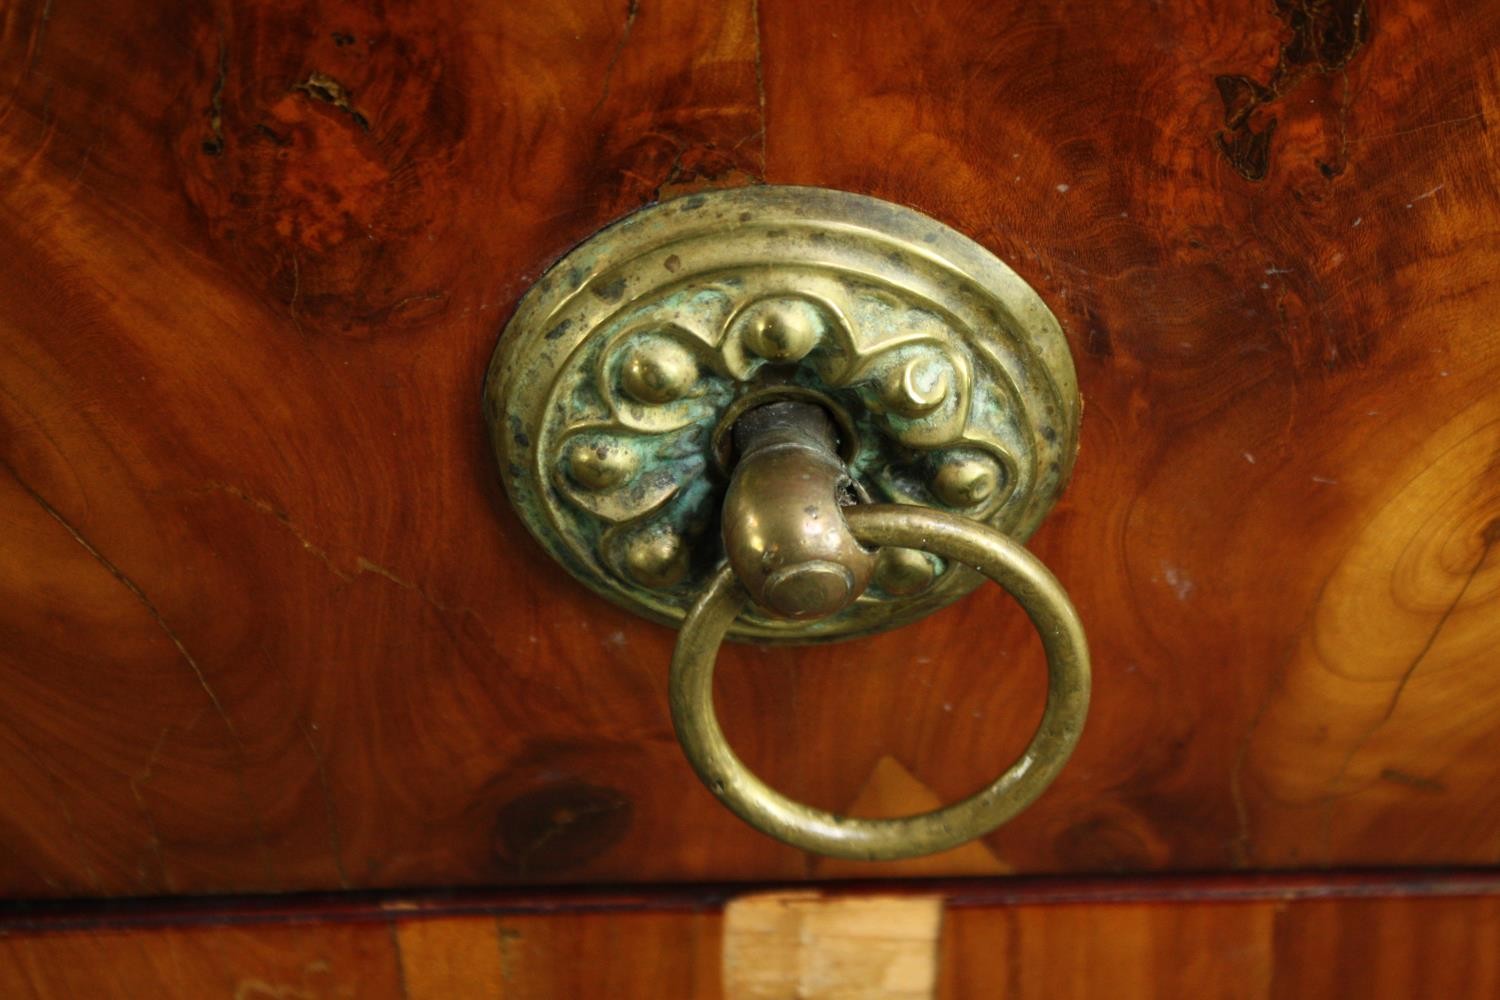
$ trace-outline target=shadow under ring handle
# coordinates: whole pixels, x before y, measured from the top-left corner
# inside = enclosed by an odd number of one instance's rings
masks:
[[[920,856],[949,849],[990,832],[1030,805],[1056,777],[1079,740],[1089,704],[1090,664],[1083,628],[1063,588],[1041,562],[1009,537],[973,520],[926,508],[903,505],[861,505],[843,511],[854,536],[863,544],[919,549],[974,568],[1007,590],[1026,612],[1041,637],[1047,660],[1049,687],[1041,722],[1022,756],[990,785],[960,802],[926,813],[891,819],[851,818],[796,802],[766,785],[731,751],[713,709],[713,675],[718,648],[728,628],[750,599],[730,565],[724,565],[687,615],[674,652],[670,678],[670,703],[675,731],[689,761],[703,782],[729,809],[760,831],[804,850],[846,859],[891,860]]]

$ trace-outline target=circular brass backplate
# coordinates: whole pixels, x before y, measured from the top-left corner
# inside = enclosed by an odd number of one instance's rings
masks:
[[[1064,488],[1076,451],[1080,404],[1068,345],[1054,317],[1031,288],[992,254],[952,229],[910,209],[846,192],[798,187],[756,187],[690,195],[640,211],[598,233],[551,268],[526,295],[496,348],[485,386],[486,415],[508,495],[533,534],[577,578],[608,599],[656,620],[679,625],[723,558],[718,515],[727,481],[726,427],[751,401],[791,396],[822,401],[842,430],[841,450],[854,477],[875,501],[925,505],[978,519],[1019,540],[1029,537]],[[730,629],[734,638],[811,642],[894,628],[950,603],[982,581],[971,569],[908,550],[883,551],[873,586],[857,603],[833,617],[792,623],[748,612]]]

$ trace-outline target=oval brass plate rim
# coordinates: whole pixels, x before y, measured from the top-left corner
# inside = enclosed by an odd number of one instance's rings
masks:
[[[1023,754],[993,782],[967,798],[927,813],[888,819],[853,818],[808,806],[772,789],[738,758],[719,727],[713,705],[713,679],[718,650],[727,626],[749,598],[728,566],[721,570],[689,615],[674,651],[669,684],[669,697],[674,727],[689,763],[711,792],[751,826],[792,846],[825,855],[855,860],[896,860],[944,851],[988,833],[1029,806],[1050,785],[1076,748],[1087,716],[1091,682],[1088,647],[1081,623],[1062,586],[1033,554],[999,532],[944,512],[894,504],[851,507],[847,517],[856,537],[866,545],[923,548],[975,567],[1014,596],[1034,624],[1046,650],[1049,684],[1043,716]]]
[[[810,187],[758,186],[700,193],[653,205],[612,223],[565,255],[528,291],[497,345],[487,375],[484,398],[492,445],[507,493],[529,532],[568,572],[602,597],[645,617],[670,626],[680,626],[722,548],[714,532],[693,539],[690,575],[681,587],[657,591],[625,578],[600,549],[607,532],[629,526],[601,522],[591,535],[580,531],[555,482],[561,401],[552,390],[568,366],[575,364],[591,335],[627,312],[636,298],[691,281],[693,255],[683,249],[735,241],[778,247],[794,244],[805,257],[765,266],[817,267],[819,238],[866,241],[865,254],[900,259],[920,273],[919,285],[953,297],[945,306],[968,311],[968,323],[951,328],[994,368],[1011,355],[1028,359],[1032,379],[1040,378],[1048,387],[1046,404],[1017,397],[1018,421],[1036,431],[1026,406],[1048,406],[1046,453],[1049,485],[1003,502],[993,525],[1015,537],[1028,538],[1066,484],[1076,455],[1080,409],[1071,354],[1061,327],[1034,290],[991,252],[955,230],[912,209],[855,193]],[[831,619],[794,623],[742,618],[730,628],[730,639],[793,644],[831,641],[890,629],[922,617],[964,596],[981,582],[976,575],[956,566],[921,594],[864,604]],[[701,472],[723,497],[711,448]],[[985,309],[999,310],[995,327],[986,329],[979,319]],[[744,392],[765,390],[762,385],[739,386]]]

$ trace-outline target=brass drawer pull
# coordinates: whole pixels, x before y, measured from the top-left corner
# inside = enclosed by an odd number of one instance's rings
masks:
[[[671,716],[691,764],[722,802],[762,831],[809,850],[852,858],[900,858],[938,851],[984,834],[1031,803],[1057,774],[1079,738],[1088,704],[1090,664],[1080,623],[1061,585],[1020,544],[1034,531],[1067,483],[1077,450],[1080,403],[1067,340],[1041,298],[1007,266],[962,234],[909,209],[842,191],[767,186],[696,194],[645,209],[596,234],[557,263],[527,293],[495,351],[485,388],[486,417],[506,489],[527,527],[560,563],[593,590],[643,615],[682,628],[672,666]],[[722,639],[796,643],[851,638],[911,622],[964,596],[987,576],[1014,594],[1042,635],[1051,683],[1042,722],[1023,756],[983,792],[927,815],[877,820],[842,817],[791,801],[760,782],[730,751],[714,716],[711,693],[715,654]]]
[[[893,860],[945,850],[989,832],[1028,806],[1056,777],[1079,739],[1089,703],[1090,665],[1084,632],[1066,592],[1041,562],[1005,535],[973,520],[932,509],[893,504],[840,507],[837,455],[819,447],[822,434],[797,432],[794,422],[815,423],[817,414],[792,412],[775,429],[758,433],[774,440],[769,446],[755,442],[735,470],[723,527],[730,558],[689,612],[679,634],[671,667],[670,704],[677,737],[698,776],[727,807],[759,830],[804,850],[850,859]],[[796,802],[767,786],[742,763],[729,746],[714,714],[712,689],[716,654],[730,624],[744,611],[756,586],[761,604],[777,598],[776,612],[794,617],[833,613],[853,599],[875,556],[856,544],[923,550],[977,570],[1012,594],[1036,626],[1047,655],[1049,688],[1041,723],[1024,753],[998,779],[971,797],[933,812],[896,819],[861,819],[842,816]],[[767,452],[774,452],[779,479],[763,479],[754,467]],[[774,404],[766,409],[813,408],[808,404]]]

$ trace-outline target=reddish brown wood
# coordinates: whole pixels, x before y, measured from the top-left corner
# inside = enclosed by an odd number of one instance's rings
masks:
[[[249,1000],[272,997],[449,1000],[456,997],[503,997],[509,1000],[562,997],[658,998],[665,996],[712,1000],[719,995],[720,915],[638,912],[613,916],[576,914],[542,917],[415,919],[393,918],[305,925],[206,926],[0,935],[0,989],[6,997],[69,1000],[80,997],[168,997]]]
[[[276,997],[333,998],[356,996],[373,1000],[415,1000],[420,994],[406,993],[391,930],[384,926],[365,924],[324,924],[311,927],[261,926],[245,929],[221,926],[0,936],[0,991],[16,1000],[67,1000],[84,997],[169,997],[247,1000]]]
[[[1500,11],[1481,5],[1196,3],[1151,10],[1125,3],[594,2],[149,4],[29,0],[0,16],[0,800],[0,892],[13,896],[116,895],[548,881],[808,878],[823,867],[746,829],[699,787],[672,742],[664,695],[672,634],[598,602],[543,556],[505,506],[477,406],[486,358],[517,297],[551,260],[619,213],[692,186],[772,182],[837,186],[913,205],[971,234],[1016,266],[1058,312],[1074,346],[1087,410],[1077,480],[1034,546],[1074,594],[1096,650],[1095,709],[1077,757],[1041,803],[945,870],[1035,873],[1494,863],[1500,854],[1500,616],[1500,503],[1499,166],[1489,125],[1500,89]],[[1022,745],[1041,704],[1039,648],[1000,594],[984,593],[909,630],[828,649],[726,652],[720,694],[726,728],[748,761],[781,787],[825,806],[900,799],[879,785],[887,757],[942,800],[973,790]]]
[[[650,1000],[665,996],[697,997],[714,1000],[720,995],[720,913],[704,912],[622,916],[593,914],[566,918],[538,917],[505,918],[498,922],[498,933],[508,946],[504,953],[524,973],[508,995],[524,1000],[543,1000],[563,996],[605,996],[633,1000]]]
[[[232,912],[146,925],[123,913],[88,927],[47,925],[0,931],[0,993],[7,997],[157,996],[162,997],[398,997],[420,1000],[466,996],[755,998],[753,983],[777,981],[739,965],[723,976],[726,923],[718,905],[685,910],[644,894],[610,914],[564,909],[548,914],[485,912],[439,915],[422,899],[370,902],[316,919],[297,905],[267,906],[260,920],[245,924]],[[1105,998],[1188,996],[1275,998],[1350,996],[1397,999],[1494,996],[1500,988],[1500,895],[1391,894],[1375,880],[1370,898],[1215,899],[1213,882],[1197,886],[1198,898],[1125,901],[1095,892],[1066,901],[956,902],[948,892],[936,957],[938,997]],[[849,895],[801,903],[809,931],[801,940],[758,942],[760,960],[774,966],[788,963],[768,947],[784,947],[799,956],[803,993],[811,999],[892,994],[839,988],[869,978],[827,920],[817,924],[816,907],[854,911]],[[896,923],[883,930],[889,940],[908,940],[921,929]],[[870,934],[871,923],[845,917],[850,932]],[[889,905],[884,920],[900,919]]]
[[[943,942],[941,997],[1073,998],[1108,997],[1133,1000],[1165,996],[1212,996],[1235,1000],[1270,997],[1275,965],[1273,925],[1278,907],[1270,903],[1201,903],[1176,905],[1132,904],[967,910],[948,915]]]
[[[1319,902],[1287,908],[1277,916],[1275,948],[1278,960],[1276,981],[1283,997],[1310,999],[1340,994],[1373,997],[1488,997],[1500,995],[1500,900],[1490,896],[1461,906],[1425,898],[1405,901],[1367,900],[1347,903]]]
[[[945,926],[939,997],[1078,998],[1145,998],[1187,996],[1282,1000],[1351,996],[1396,1000],[1411,998],[1490,997],[1500,993],[1500,901],[1489,897],[1460,902],[1425,899],[1382,899],[1345,901],[1079,905],[950,911]]]

